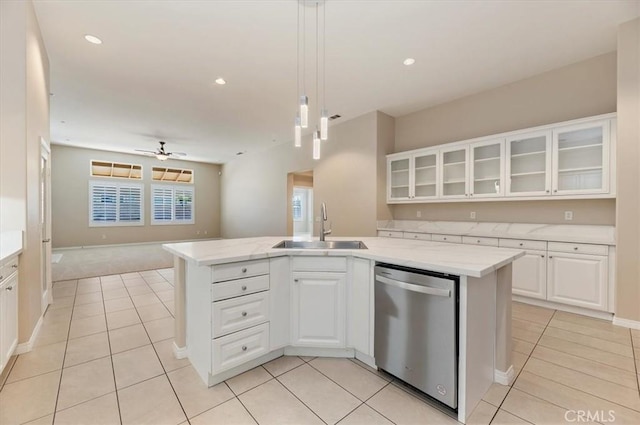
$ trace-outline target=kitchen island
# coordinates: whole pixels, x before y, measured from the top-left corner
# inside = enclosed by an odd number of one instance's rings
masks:
[[[374,367],[374,266],[381,263],[459,276],[458,361],[458,420],[464,422],[492,383],[510,384],[513,379],[511,360],[511,263],[524,253],[518,250],[409,240],[378,238],[360,238],[369,249],[288,249],[272,248],[284,237],[262,237],[168,244],[163,247],[175,255],[176,327],[174,350],[177,357],[187,357],[207,386],[215,384],[282,355],[299,355],[355,357]]]

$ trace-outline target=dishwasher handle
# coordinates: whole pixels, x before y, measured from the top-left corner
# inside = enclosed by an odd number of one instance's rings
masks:
[[[414,292],[444,297],[450,297],[452,291],[448,289],[437,288],[420,285],[411,284],[393,279],[388,278],[380,275],[376,275],[376,281],[389,285]]]

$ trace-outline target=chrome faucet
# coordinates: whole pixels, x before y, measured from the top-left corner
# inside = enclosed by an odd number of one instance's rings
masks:
[[[325,236],[329,234],[331,234],[332,230],[331,229],[327,230],[325,230],[325,223],[327,220],[327,216],[326,205],[323,201],[321,204],[321,225],[319,237],[320,241],[325,241]]]

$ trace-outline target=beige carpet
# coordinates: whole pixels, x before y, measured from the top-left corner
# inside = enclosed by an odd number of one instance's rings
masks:
[[[173,267],[173,255],[162,249],[161,244],[145,244],[143,245],[96,247],[53,250],[53,254],[62,254],[58,262],[52,264],[52,278],[53,282],[91,277],[125,273],[137,271],[160,269]]]

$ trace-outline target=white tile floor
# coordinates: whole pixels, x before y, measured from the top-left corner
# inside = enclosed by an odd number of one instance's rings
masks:
[[[187,360],[176,360],[172,355],[173,315],[172,269],[155,270],[54,283],[54,302],[47,311],[34,351],[14,358],[3,375],[0,393],[0,425],[24,424],[207,424],[428,424],[457,423],[389,378],[356,361],[346,359],[282,357],[211,388],[203,384]],[[512,388],[494,384],[474,411],[468,424],[577,423],[577,411],[590,411],[590,422],[640,424],[640,398],[638,390],[640,359],[640,333],[587,317],[513,303],[513,357],[518,376]]]

